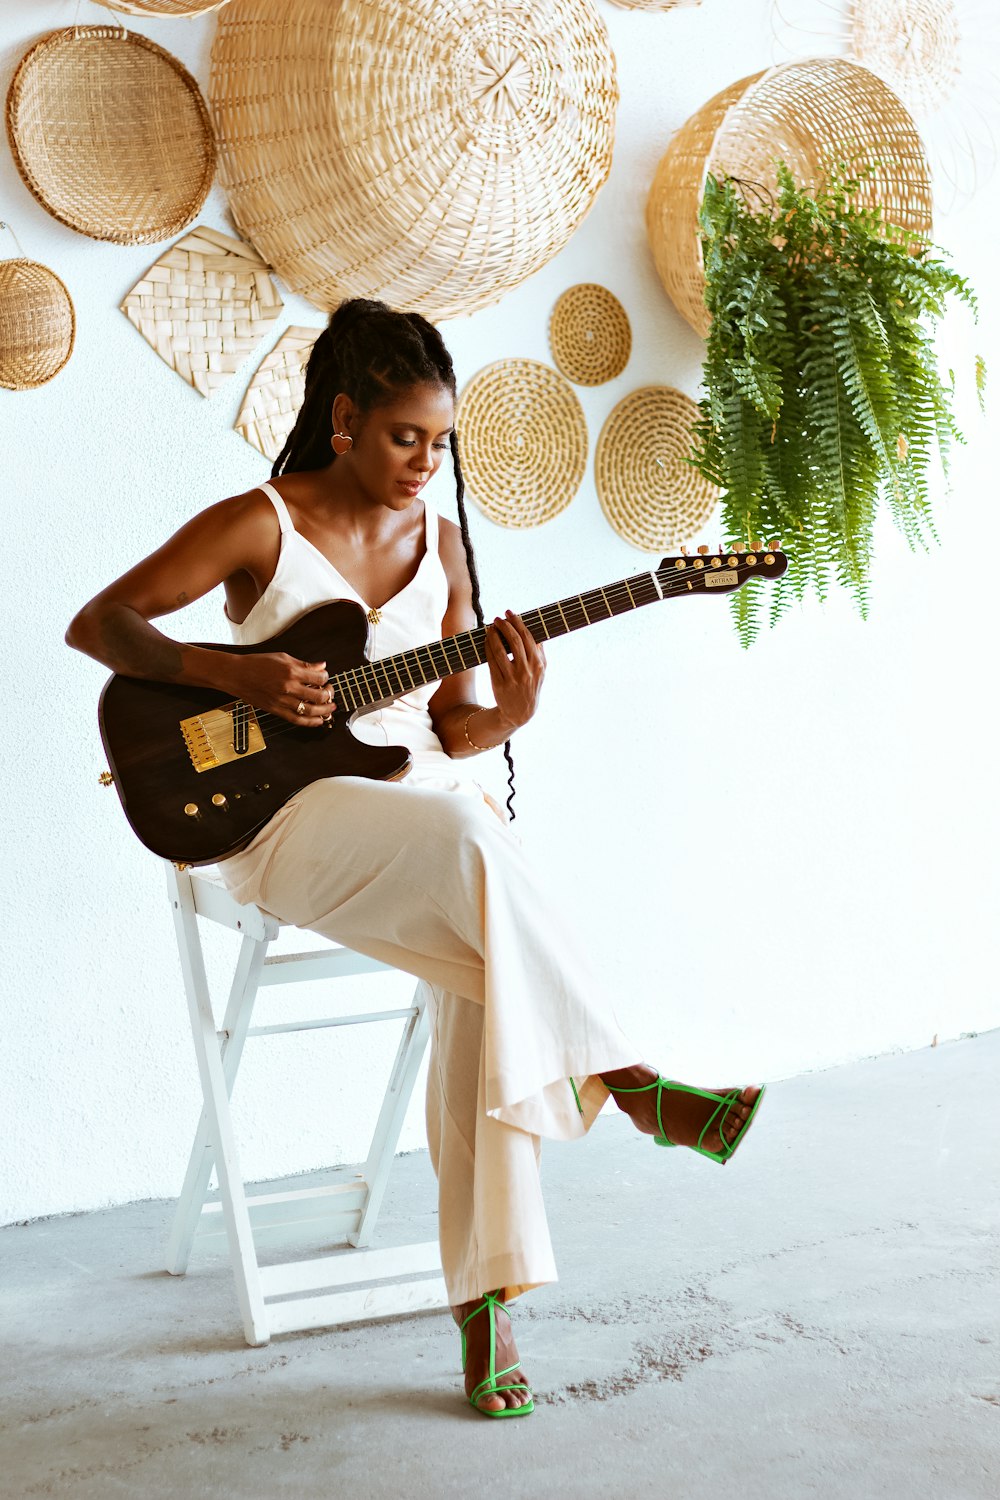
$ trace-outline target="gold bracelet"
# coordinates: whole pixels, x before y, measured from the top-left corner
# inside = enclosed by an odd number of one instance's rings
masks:
[[[472,717],[479,712],[488,711],[487,706],[481,705],[475,708],[468,714],[464,723],[464,734],[468,744],[473,750],[481,752],[495,747],[487,747],[476,744],[471,738],[468,732],[468,725]]]

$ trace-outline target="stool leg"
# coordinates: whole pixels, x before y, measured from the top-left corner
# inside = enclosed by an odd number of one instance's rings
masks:
[[[215,1146],[221,1199],[240,1309],[247,1343],[253,1346],[267,1344],[270,1336],[254,1243],[229,1108],[229,1101],[189,878],[182,877],[177,880],[177,898],[174,913],[182,969],[204,1099],[209,1137]]]
[[[171,1275],[181,1275],[186,1272],[215,1160],[215,1152],[207,1112],[203,1109],[196,1133],[167,1248],[166,1269]],[[244,936],[223,1023],[224,1037],[220,1047],[227,1097],[231,1097],[253,1011],[263,963],[269,943]]]
[[[417,1012],[407,1020],[394,1062],[390,1080],[375,1128],[365,1168],[365,1179],[368,1185],[368,1193],[358,1230],[348,1236],[349,1243],[360,1249],[370,1243],[380,1209],[403,1123],[429,1037],[427,1008],[428,992],[426,984],[422,982],[417,986],[413,1002]]]

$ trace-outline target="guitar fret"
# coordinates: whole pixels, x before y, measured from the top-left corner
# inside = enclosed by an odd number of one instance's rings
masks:
[[[448,674],[461,669],[459,668],[454,668],[448,655],[448,648],[449,644],[454,645],[454,638],[446,638],[440,643],[447,667]]]
[[[380,698],[386,697],[392,698],[394,694],[387,670],[381,658],[372,663],[372,669],[380,690],[379,694]],[[384,684],[379,681],[379,672],[380,668],[384,680]]]
[[[402,653],[393,660],[399,661],[402,665],[403,669],[406,673],[407,678],[409,682],[410,690],[416,687],[406,659],[406,653]]]
[[[427,656],[428,654],[436,677],[447,676],[451,671],[451,667],[448,661],[448,653],[444,648],[443,640],[435,640],[432,645],[427,646]],[[444,658],[444,670],[440,669],[442,664],[435,660],[435,647],[439,655]]]
[[[577,597],[580,608],[584,615],[585,620],[588,625],[592,622],[587,612],[586,607],[583,601],[583,596],[579,595]]]
[[[356,710],[359,706],[351,686],[348,675],[344,674],[337,680],[342,686],[342,694],[349,697],[351,701],[351,709]]]
[[[371,665],[365,665],[362,669],[362,678],[369,704],[374,703],[382,696],[376,673]]]
[[[547,640],[551,638],[544,619],[544,612],[541,608],[532,612],[536,616]]]
[[[410,660],[420,679],[419,686],[426,685],[426,679],[420,661],[417,649],[414,649],[405,654]],[[409,661],[407,664],[409,671]]]

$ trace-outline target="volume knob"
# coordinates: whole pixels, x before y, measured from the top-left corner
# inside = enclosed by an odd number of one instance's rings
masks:
[[[221,793],[213,794],[212,803],[217,809],[224,810],[228,810],[228,802],[226,796]]]
[[[185,805],[184,810],[186,815],[193,818],[197,818],[201,816],[198,804],[190,802]]]

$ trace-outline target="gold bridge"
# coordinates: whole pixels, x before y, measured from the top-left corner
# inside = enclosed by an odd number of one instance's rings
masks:
[[[267,748],[254,711],[250,705],[241,702],[180,721],[180,728],[195,770],[200,773],[259,752]]]

